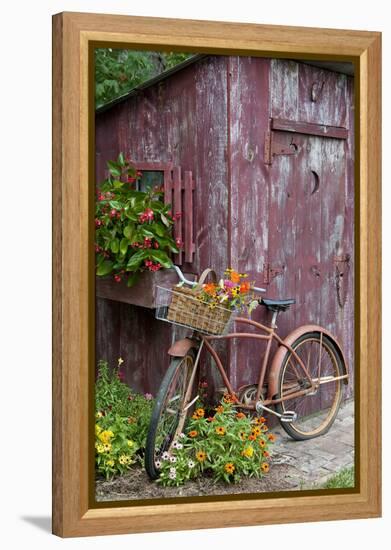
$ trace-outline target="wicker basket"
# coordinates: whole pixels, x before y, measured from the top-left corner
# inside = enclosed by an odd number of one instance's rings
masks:
[[[218,335],[223,333],[232,315],[232,310],[220,306],[210,307],[210,305],[199,300],[198,297],[202,291],[202,285],[209,273],[216,282],[216,275],[210,268],[203,272],[197,285],[194,289],[182,287],[172,287],[172,296],[170,304],[168,308],[166,320],[171,322],[190,327],[201,332]]]

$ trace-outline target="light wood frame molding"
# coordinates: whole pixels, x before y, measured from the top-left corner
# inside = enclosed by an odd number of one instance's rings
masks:
[[[381,515],[381,289],[381,123],[381,33],[375,32],[291,27],[77,13],[63,13],[53,16],[53,532],[62,537],[222,527],[372,517]],[[358,126],[356,132],[356,265],[356,327],[357,419],[358,487],[352,492],[329,491],[323,494],[306,492],[292,495],[254,495],[257,498],[158,504],[152,502],[140,505],[95,507],[89,503],[91,467],[88,419],[92,409],[89,398],[91,387],[91,347],[94,343],[92,324],[94,281],[91,218],[91,141],[89,137],[89,52],[91,45],[108,42],[141,49],[169,49],[226,54],[230,53],[302,59],[330,59],[353,62],[356,70],[355,88]]]

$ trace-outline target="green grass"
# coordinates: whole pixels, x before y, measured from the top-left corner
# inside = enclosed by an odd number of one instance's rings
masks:
[[[330,478],[321,488],[327,489],[344,488],[354,487],[355,485],[354,470],[354,466],[342,469]]]

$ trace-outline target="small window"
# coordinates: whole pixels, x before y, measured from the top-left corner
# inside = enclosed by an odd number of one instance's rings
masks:
[[[163,190],[164,182],[164,171],[152,170],[142,170],[142,174],[141,178],[137,182],[137,188],[139,191],[146,192],[155,187],[161,187]]]

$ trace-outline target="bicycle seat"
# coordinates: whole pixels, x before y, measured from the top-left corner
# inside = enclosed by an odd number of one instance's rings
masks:
[[[270,311],[277,312],[286,311],[291,305],[295,304],[295,299],[291,299],[277,300],[261,298],[259,301],[259,304],[263,305]]]

